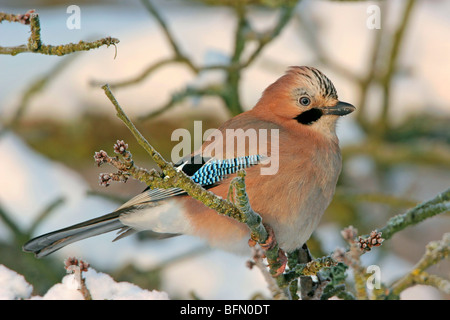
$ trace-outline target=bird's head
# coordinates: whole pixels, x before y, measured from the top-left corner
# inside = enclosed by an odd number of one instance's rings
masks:
[[[341,116],[347,115],[355,110],[355,106],[338,100],[337,92],[332,82],[321,72],[315,68],[302,66],[303,67],[290,67],[287,72],[274,83],[267,88],[255,108],[261,110],[267,116],[273,116],[276,122],[276,119],[292,126],[298,126],[309,127],[324,131],[330,131],[334,132],[336,120]]]

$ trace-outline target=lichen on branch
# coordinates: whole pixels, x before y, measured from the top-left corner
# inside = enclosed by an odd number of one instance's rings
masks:
[[[425,270],[431,266],[436,264],[444,259],[448,259],[450,255],[450,233],[445,233],[441,241],[434,241],[429,243],[426,247],[426,252],[417,264],[413,267],[412,271],[407,274],[403,277],[392,284],[390,291],[390,295],[397,298],[403,290],[416,284],[424,284],[433,286],[441,290],[446,294],[450,294],[450,281],[447,280],[435,275],[428,274]]]
[[[450,188],[428,201],[424,202],[409,210],[403,214],[392,217],[387,223],[385,227],[382,228],[378,231],[382,232],[384,239],[388,239],[392,237],[395,233],[400,231],[404,229],[409,226],[417,224],[426,219],[442,213],[450,211]]]
[[[98,48],[105,45],[108,47],[111,45],[115,45],[119,43],[118,39],[110,37],[103,38],[98,40],[88,42],[86,41],[80,41],[77,43],[71,43],[60,45],[46,45],[42,43],[41,36],[41,30],[39,16],[34,10],[30,10],[24,14],[12,14],[0,12],[0,23],[4,21],[15,22],[21,23],[30,26],[30,36],[28,39],[27,44],[9,47],[4,47],[0,46],[0,54],[5,54],[14,56],[20,53],[28,52],[37,53],[48,55],[54,55],[61,56],[72,53],[82,51],[86,51]]]

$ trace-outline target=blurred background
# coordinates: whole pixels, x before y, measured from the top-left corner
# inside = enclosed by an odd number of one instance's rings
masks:
[[[202,241],[185,236],[161,240],[144,233],[111,243],[115,234],[108,234],[71,245],[40,261],[21,251],[21,246],[31,237],[110,212],[120,204],[145,188],[140,182],[115,183],[106,189],[98,185],[98,174],[110,170],[107,166],[98,169],[93,160],[94,152],[103,149],[110,153],[116,139],[125,139],[139,167],[152,168],[153,164],[120,121],[100,86],[108,82],[120,104],[150,142],[169,160],[172,147],[171,134],[175,128],[193,129],[193,120],[203,120],[203,130],[217,127],[225,120],[252,107],[258,100],[263,89],[276,80],[290,65],[308,65],[320,68],[333,82],[341,99],[356,106],[358,111],[340,120],[338,128],[344,164],[335,197],[308,245],[315,257],[326,255],[344,244],[339,231],[351,224],[363,234],[384,226],[389,218],[447,189],[450,185],[450,38],[450,1],[286,1],[254,0],[78,1],[80,28],[69,29],[72,13],[69,1],[1,1],[0,11],[10,13],[24,13],[33,8],[39,13],[43,43],[52,45],[90,41],[110,36],[120,39],[120,44],[61,57],[27,53],[14,56],[0,55],[0,207],[0,263],[22,274],[34,287],[34,294],[41,295],[64,275],[63,260],[69,256],[86,259],[94,269],[108,273],[118,281],[130,281],[143,288],[167,291],[170,298],[246,299],[269,296],[266,283],[257,269],[250,270],[244,265],[247,259],[208,248]],[[382,282],[389,284],[410,270],[424,253],[427,242],[440,239],[450,228],[448,212],[400,232],[382,246],[362,257],[363,265],[380,265]],[[0,25],[0,46],[26,45],[30,26],[3,21]],[[416,286],[401,294],[404,299],[449,299],[433,287]],[[443,261],[428,271],[449,279],[450,263]]]

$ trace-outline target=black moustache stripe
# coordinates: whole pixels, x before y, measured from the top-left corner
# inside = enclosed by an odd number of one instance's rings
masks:
[[[294,118],[298,122],[305,125],[309,125],[315,122],[320,119],[323,114],[322,111],[316,108],[312,108],[312,109],[306,111],[300,114]]]

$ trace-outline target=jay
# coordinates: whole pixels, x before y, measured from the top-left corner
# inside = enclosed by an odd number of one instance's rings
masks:
[[[280,248],[286,252],[291,252],[300,247],[308,240],[332,199],[341,169],[341,156],[336,133],[336,122],[338,118],[354,111],[355,107],[339,100],[334,85],[323,73],[313,67],[290,67],[287,72],[265,90],[254,108],[238,115],[225,122],[217,131],[227,138],[224,142],[219,139],[208,139],[201,148],[179,164],[177,169],[182,170],[194,180],[219,196],[226,198],[231,180],[239,169],[246,168],[246,189],[252,208],[261,215],[265,225],[270,227]],[[24,245],[24,251],[31,252],[40,258],[76,241],[119,229],[118,239],[137,231],[148,230],[170,236],[182,234],[194,235],[205,239],[212,246],[239,253],[249,252],[249,229],[245,224],[218,214],[198,201],[188,196],[180,189],[148,189],[131,199],[112,213],[34,238]],[[267,138],[267,145],[248,143],[227,148],[229,137],[247,141],[245,133],[254,130],[258,139]],[[268,165],[263,159],[277,160],[276,169],[270,174],[263,174],[262,169]]]

